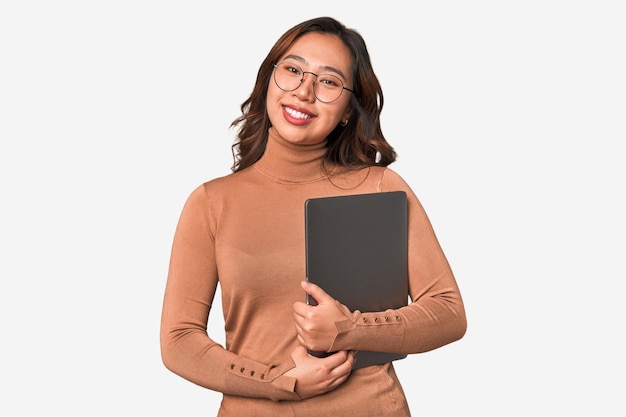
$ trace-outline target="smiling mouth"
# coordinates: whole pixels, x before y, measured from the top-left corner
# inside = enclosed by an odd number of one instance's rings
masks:
[[[286,112],[294,118],[306,120],[307,119],[311,119],[312,117],[311,115],[301,112],[285,106],[284,108]]]

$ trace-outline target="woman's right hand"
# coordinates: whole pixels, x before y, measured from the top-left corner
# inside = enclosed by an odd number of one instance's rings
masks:
[[[296,366],[284,374],[296,379],[296,383],[295,392],[303,399],[323,394],[333,390],[346,381],[350,374],[355,360],[355,351],[339,351],[324,358],[318,358],[308,354],[307,349],[302,346],[298,346],[292,351],[291,356]]]

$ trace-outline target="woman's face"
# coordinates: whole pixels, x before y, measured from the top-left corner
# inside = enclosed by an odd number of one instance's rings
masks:
[[[267,111],[274,131],[288,142],[306,145],[317,144],[325,140],[340,122],[348,119],[350,114],[348,109],[351,92],[343,90],[338,99],[329,103],[323,102],[316,98],[314,90],[315,74],[328,74],[338,77],[346,88],[354,88],[351,71],[352,63],[349,50],[336,36],[317,33],[308,33],[299,38],[277,63],[285,62],[289,64],[287,70],[292,72],[299,67],[305,74],[302,83],[292,91],[285,91],[277,86],[273,73],[268,86],[267,101]],[[324,88],[319,84],[318,89]]]

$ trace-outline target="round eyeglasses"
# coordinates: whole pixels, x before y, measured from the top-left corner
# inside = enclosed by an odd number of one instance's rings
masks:
[[[330,103],[338,99],[344,90],[354,93],[352,89],[344,87],[341,79],[335,75],[329,74],[317,74],[308,71],[304,71],[298,66],[292,63],[286,62],[282,62],[274,65],[274,81],[279,88],[284,91],[292,91],[297,89],[302,83],[306,74],[310,74],[314,76],[313,87],[313,91],[316,98],[321,102],[326,103]]]

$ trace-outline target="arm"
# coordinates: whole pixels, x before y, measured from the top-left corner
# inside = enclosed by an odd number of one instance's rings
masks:
[[[399,309],[380,312],[351,312],[344,306],[331,299],[318,287],[310,285],[304,289],[315,298],[325,300],[315,307],[300,303],[293,305],[299,340],[310,349],[330,351],[345,349],[358,350],[384,351],[409,354],[429,351],[460,339],[466,331],[466,319],[463,302],[453,273],[440,246],[427,216],[416,196],[400,176],[387,168],[381,187],[382,191],[401,190],[407,192],[409,215],[409,293],[412,301],[410,305]]]
[[[164,365],[174,373],[200,386],[226,394],[248,397],[265,398],[276,400],[298,400],[325,393],[334,389],[346,380],[351,371],[354,355],[344,351],[323,359],[314,358],[307,355],[303,347],[296,348],[291,354],[291,360],[281,364],[262,363],[241,356],[227,350],[210,338],[207,332],[208,318],[218,282],[215,254],[215,221],[211,212],[211,202],[204,187],[200,187],[191,194],[184,207],[175,233],[161,319],[161,352]]]
[[[209,337],[207,330],[208,317],[218,281],[214,245],[215,228],[210,210],[210,201],[203,187],[199,187],[191,194],[184,207],[174,237],[161,320],[161,350],[163,363],[171,371],[200,386],[227,394],[252,397],[269,398],[274,400],[299,399],[295,391],[295,379],[283,374],[293,367],[295,363],[269,364],[256,362],[228,351]]]

